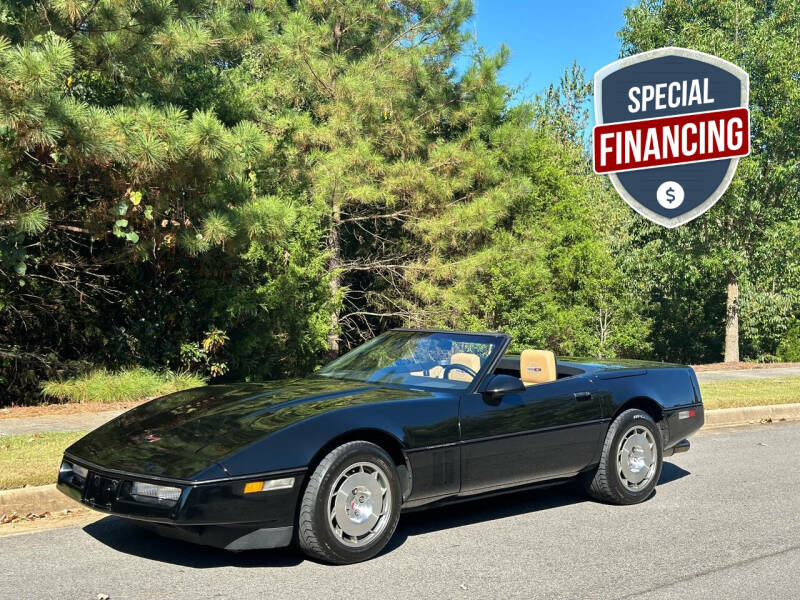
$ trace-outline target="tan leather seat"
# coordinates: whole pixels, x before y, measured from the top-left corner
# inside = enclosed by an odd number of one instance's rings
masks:
[[[553,352],[546,350],[527,349],[523,351],[520,357],[520,376],[523,383],[527,386],[555,381],[557,376],[555,356]]]
[[[437,365],[428,370],[427,373],[424,371],[418,371],[410,372],[410,375],[419,376],[424,376],[434,378],[441,378],[443,373],[443,367]]]
[[[459,352],[452,355],[450,359],[450,364],[458,364],[463,365],[471,369],[477,374],[481,367],[480,358],[478,355],[470,353]],[[458,381],[471,382],[473,379],[473,375],[459,369],[449,369],[448,377],[449,379]]]

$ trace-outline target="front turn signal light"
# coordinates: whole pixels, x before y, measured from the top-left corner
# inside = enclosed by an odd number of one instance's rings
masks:
[[[295,479],[293,476],[289,478],[274,479],[272,480],[247,482],[244,487],[244,494],[255,493],[265,491],[272,491],[284,489],[289,489],[293,487]]]
[[[244,491],[245,494],[258,492],[262,491],[263,484],[265,482],[257,481],[255,482],[249,482],[245,484]]]

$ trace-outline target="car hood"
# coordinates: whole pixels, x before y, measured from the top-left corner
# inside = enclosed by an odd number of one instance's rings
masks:
[[[413,391],[314,376],[305,379],[259,384],[214,385],[187,390],[156,399],[131,410],[90,433],[67,449],[67,454],[105,468],[155,476],[190,480],[224,476],[224,469],[219,463],[223,458],[279,429],[284,428],[321,412],[371,401],[389,400],[414,395]]]

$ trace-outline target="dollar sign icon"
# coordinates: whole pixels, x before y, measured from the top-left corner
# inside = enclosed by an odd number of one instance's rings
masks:
[[[683,203],[684,197],[684,190],[682,186],[676,182],[672,181],[666,181],[658,187],[656,194],[659,205],[667,209],[674,209],[678,207]]]

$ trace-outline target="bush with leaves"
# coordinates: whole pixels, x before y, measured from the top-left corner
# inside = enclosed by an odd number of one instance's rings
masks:
[[[670,45],[700,50],[733,62],[748,72],[750,78],[751,154],[740,161],[732,184],[713,209],[686,225],[668,231],[638,218],[632,222],[633,249],[641,258],[633,275],[651,288],[650,317],[654,320],[657,356],[671,360],[700,361],[735,360],[773,354],[782,334],[800,312],[798,240],[800,236],[800,140],[800,86],[797,79],[800,72],[800,0],[765,2],[758,0],[702,0],[694,2],[664,2],[660,0],[644,0],[624,10],[625,24],[620,33],[623,56]]]
[[[778,346],[776,354],[779,360],[786,362],[800,362],[800,323],[795,321],[788,329]]]
[[[198,338],[217,318],[233,327],[281,335],[281,322],[294,321],[289,311],[269,315],[260,302],[247,316],[232,309],[240,290],[257,285],[278,296],[286,291],[326,286],[313,258],[320,253],[316,221],[297,216],[295,194],[282,194],[272,176],[274,137],[253,110],[242,110],[242,100],[254,93],[241,64],[275,29],[286,9],[271,12],[237,1],[168,2],[145,0],[55,0],[5,4],[0,22],[0,349],[5,380],[27,381],[8,401],[34,401],[39,397],[35,374],[68,369],[69,360],[80,359],[120,365],[132,362],[160,368],[178,366],[180,344]],[[324,348],[324,335],[309,333],[305,347],[313,360]],[[318,293],[319,302],[296,315],[300,320],[324,308],[326,297]],[[251,345],[243,356],[259,360]],[[281,373],[273,361],[265,360],[275,374]],[[272,348],[266,344],[259,349],[262,357]],[[294,330],[310,331],[301,321]]]

